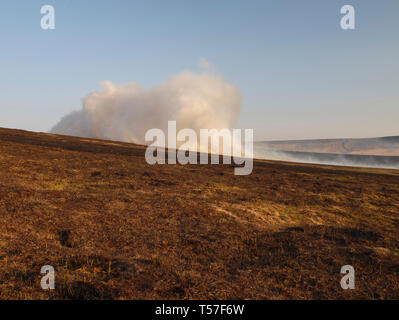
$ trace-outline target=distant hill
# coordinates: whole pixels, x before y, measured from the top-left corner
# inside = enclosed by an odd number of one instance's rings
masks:
[[[257,145],[266,147],[272,150],[280,151],[299,152],[326,153],[333,154],[356,155],[388,156],[399,156],[399,136],[392,136],[388,137],[355,139],[327,139],[305,140],[272,141],[266,141],[258,142]]]

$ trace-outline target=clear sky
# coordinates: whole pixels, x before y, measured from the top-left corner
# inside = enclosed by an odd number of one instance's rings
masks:
[[[283,139],[361,137],[399,135],[399,0],[259,0],[157,0],[84,0],[1,0],[0,8],[0,126],[47,132],[64,114],[81,108],[80,98],[97,89],[99,81],[108,80],[118,84],[136,82],[147,88],[164,82],[172,75],[184,70],[198,71],[200,58],[206,58],[224,78],[238,87],[242,95],[242,108],[237,127],[253,128],[257,139]],[[340,7],[346,4],[354,5],[356,12],[356,30],[342,30],[340,26]],[[55,6],[56,29],[44,31],[40,27],[40,7],[46,4]]]

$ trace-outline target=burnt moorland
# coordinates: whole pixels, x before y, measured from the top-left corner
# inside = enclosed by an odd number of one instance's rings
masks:
[[[235,177],[232,165],[148,165],[144,158],[145,147],[137,145],[6,129],[0,129],[0,299],[399,299],[399,171],[301,164],[272,161],[255,161],[252,175]],[[349,264],[356,270],[356,290],[343,290],[340,285],[340,268]],[[40,288],[40,270],[43,265],[52,265],[55,269],[55,290],[45,291]]]

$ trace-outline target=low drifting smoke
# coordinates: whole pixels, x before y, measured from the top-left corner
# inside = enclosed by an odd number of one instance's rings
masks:
[[[315,164],[319,164],[339,166],[367,167],[372,168],[399,169],[399,156],[385,156],[373,155],[351,154],[328,153],[284,151],[270,148],[262,142],[257,142],[254,146],[254,157],[260,159],[293,162]]]
[[[156,128],[167,131],[168,120],[176,121],[178,130],[191,127],[197,134],[202,129],[215,129],[232,128],[238,116],[241,102],[239,91],[217,74],[208,72],[196,73],[186,71],[173,76],[166,82],[149,90],[145,90],[135,83],[130,83],[123,85],[116,85],[109,81],[100,83],[100,90],[90,93],[87,97],[82,99],[82,109],[71,113],[65,116],[49,132],[59,134],[145,144],[145,134],[149,129]]]

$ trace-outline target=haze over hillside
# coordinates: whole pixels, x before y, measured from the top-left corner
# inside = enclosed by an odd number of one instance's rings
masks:
[[[354,139],[326,139],[304,140],[272,141],[268,141],[256,142],[254,146],[255,157],[264,159],[268,159],[312,163],[353,166],[388,168],[399,169],[399,136],[391,136],[389,137]]]
[[[390,137],[369,138],[355,139],[323,139],[301,140],[273,141],[263,141],[258,143],[263,144],[273,150],[303,152],[328,153],[344,154],[365,155],[394,156],[399,156],[399,136],[392,136]]]

